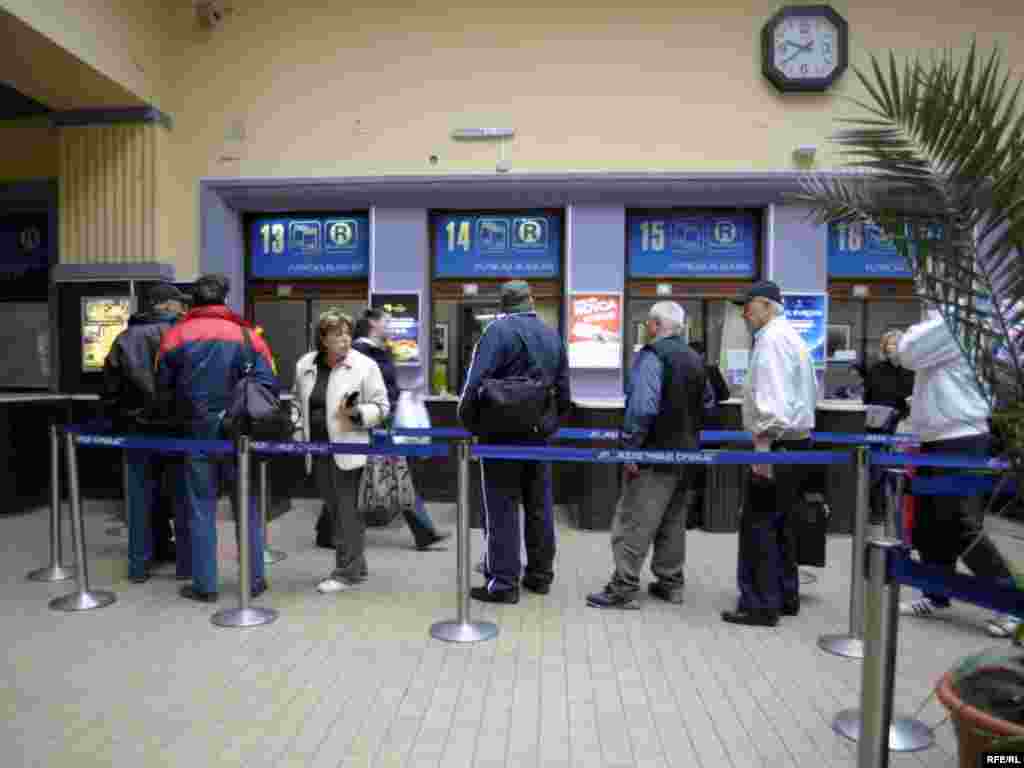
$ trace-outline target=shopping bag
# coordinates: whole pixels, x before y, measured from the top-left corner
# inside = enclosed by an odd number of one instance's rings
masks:
[[[827,535],[830,511],[821,494],[808,493],[802,496],[796,507],[796,515],[795,519],[797,552],[797,565],[821,568],[826,567]]]
[[[397,402],[393,422],[393,427],[399,429],[431,429],[431,424],[428,412],[422,397],[407,391],[402,391]],[[430,444],[430,437],[394,436],[393,441],[397,444]]]
[[[384,456],[369,456],[361,478],[358,499],[359,509],[368,527],[385,527],[391,524],[403,510],[412,509],[415,503],[415,496],[407,462],[404,457]]]

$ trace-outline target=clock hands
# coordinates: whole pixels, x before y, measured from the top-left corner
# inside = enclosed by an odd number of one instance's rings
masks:
[[[782,61],[781,66],[786,64],[804,52],[811,52],[813,49],[813,40],[805,45],[801,45],[792,41],[786,40],[784,44],[797,48],[798,50],[787,58]]]

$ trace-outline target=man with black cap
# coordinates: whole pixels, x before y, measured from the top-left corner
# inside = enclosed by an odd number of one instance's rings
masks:
[[[753,284],[746,294],[733,302],[743,307],[743,317],[754,338],[742,405],[743,427],[752,433],[755,451],[807,450],[810,446],[810,433],[814,426],[817,386],[809,349],[785,316],[780,288],[774,282],[764,281]],[[797,615],[800,606],[794,510],[808,481],[810,466],[782,464],[753,464],[740,525],[738,562],[739,602],[737,610],[722,612],[723,620],[739,625],[775,626],[780,615]]]
[[[172,284],[161,282],[151,287],[148,292],[151,311],[131,315],[128,326],[114,341],[104,363],[104,403],[113,417],[115,431],[122,434],[152,431],[154,418],[159,410],[156,398],[155,364],[158,350],[164,335],[185,311],[189,299]],[[169,507],[173,501],[160,492],[165,473],[171,471],[173,458],[130,450],[125,457],[125,485],[129,538],[129,578],[138,584],[149,579],[149,564],[154,561],[162,562],[176,559],[171,543]],[[182,531],[180,516],[175,516],[176,526],[178,577],[188,577],[187,531]]]
[[[543,444],[571,408],[567,352],[560,336],[537,317],[528,283],[516,279],[501,286],[501,315],[485,329],[476,347],[459,406],[459,418],[470,431],[492,442],[520,444]],[[548,594],[554,574],[555,540],[551,464],[527,461],[481,459],[486,554],[483,568],[487,586],[472,588],[471,596],[485,602],[518,603],[521,565],[519,504],[522,500],[525,516],[526,567],[521,586],[538,594]],[[522,419],[510,418],[497,425],[493,417],[496,411],[486,392],[493,381],[513,384],[513,378],[522,381],[532,375],[539,376],[549,396],[542,423],[530,425],[524,412]]]

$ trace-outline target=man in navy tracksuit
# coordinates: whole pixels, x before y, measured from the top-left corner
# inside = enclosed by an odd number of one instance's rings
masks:
[[[262,336],[224,304],[230,285],[223,275],[205,275],[195,283],[194,308],[164,336],[158,359],[157,372],[158,389],[173,402],[173,416],[189,439],[221,439],[221,423],[246,361],[253,364],[253,376],[275,391],[279,389],[270,350]],[[235,470],[234,464],[220,462],[205,454],[188,454],[184,460],[182,495],[188,512],[191,541],[193,582],[180,591],[184,598],[213,603],[218,598],[216,513],[219,483],[233,487]],[[251,587],[254,596],[265,591],[262,523],[257,510],[255,494],[250,494],[249,523]],[[246,349],[243,328],[248,330],[252,348]]]
[[[158,412],[154,367],[162,338],[184,312],[188,298],[170,283],[157,283],[148,292],[153,311],[131,315],[128,327],[114,341],[104,363],[104,401],[113,412],[115,432],[152,434],[161,430],[153,420]],[[148,581],[151,562],[176,559],[178,578],[187,578],[190,572],[187,529],[182,515],[174,513],[174,526],[178,545],[175,557],[170,541],[170,516],[166,512],[172,501],[161,493],[164,474],[177,475],[178,458],[141,451],[128,451],[125,457],[125,483],[129,547],[129,579],[136,583]]]
[[[471,589],[472,597],[485,602],[518,603],[521,570],[519,504],[522,500],[525,516],[525,538],[527,561],[521,584],[528,590],[541,594],[549,592],[554,575],[555,540],[551,467],[549,463],[489,459],[481,461],[486,547],[484,566],[486,586]],[[512,281],[502,286],[501,301],[503,313],[488,326],[477,345],[459,406],[459,418],[471,431],[479,422],[482,405],[478,391],[485,380],[520,377],[538,369],[554,389],[558,419],[567,415],[571,405],[567,353],[560,335],[537,318],[528,284],[523,281]],[[517,444],[544,444],[547,437],[525,432],[500,441]]]

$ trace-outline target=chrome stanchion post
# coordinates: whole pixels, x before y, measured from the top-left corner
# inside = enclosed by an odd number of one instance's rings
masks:
[[[272,609],[249,606],[251,594],[250,560],[249,527],[251,452],[248,436],[242,436],[237,443],[237,473],[236,506],[239,570],[239,608],[229,609],[215,613],[211,618],[213,624],[224,627],[248,627],[272,623],[278,616],[278,612]]]
[[[893,697],[898,633],[899,583],[892,578],[890,562],[903,548],[902,542],[894,537],[869,541],[865,625],[865,654],[862,672],[861,708],[841,711],[832,724],[837,733],[858,742],[858,768],[889,768],[889,751],[900,752],[919,751],[933,745],[933,733],[926,725],[912,718],[893,717]]]
[[[61,514],[60,459],[60,435],[56,423],[50,425],[50,501],[49,524],[49,565],[31,572],[27,576],[28,580],[44,582],[59,582],[74,579],[74,574],[70,568],[63,565]]]
[[[849,631],[846,635],[834,634],[822,635],[818,641],[818,647],[829,653],[843,657],[860,659],[864,657],[863,630],[864,588],[864,552],[866,528],[870,510],[870,458],[869,449],[865,446],[859,446],[856,451],[856,498],[852,537],[850,602],[849,617]]]
[[[433,638],[450,642],[471,643],[492,639],[498,635],[498,626],[490,622],[472,622],[470,618],[470,559],[471,555],[470,536],[470,518],[469,499],[470,479],[469,475],[470,443],[466,441],[459,441],[457,445],[458,460],[457,536],[457,619],[453,621],[444,621],[433,624],[429,632]]]
[[[265,564],[273,564],[282,561],[287,558],[286,553],[271,548],[267,543],[268,538],[267,533],[269,501],[268,470],[268,461],[263,459],[260,463],[260,495],[259,506],[264,535],[264,547],[263,555]]]
[[[72,528],[72,544],[75,561],[76,583],[78,588],[76,592],[50,601],[49,605],[51,609],[71,612],[88,610],[103,607],[116,601],[116,596],[113,592],[97,590],[91,591],[89,585],[84,527],[81,506],[81,498],[77,464],[76,437],[73,433],[66,433],[66,458],[68,473]]]
[[[892,468],[887,468],[885,472],[886,482],[884,486],[886,490],[886,509],[885,534],[886,538],[902,540],[902,503],[905,485],[905,474],[902,469]]]

